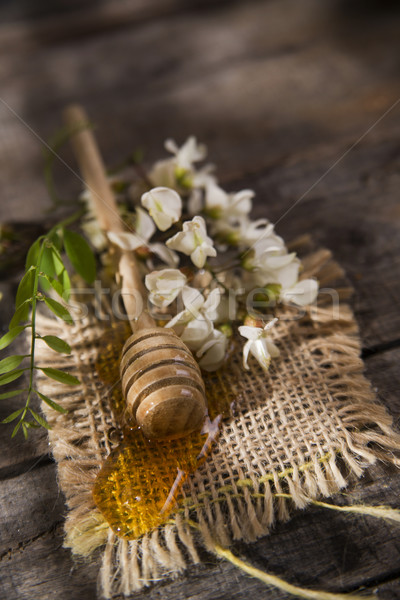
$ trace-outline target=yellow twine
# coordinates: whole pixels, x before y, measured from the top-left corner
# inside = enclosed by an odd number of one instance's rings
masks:
[[[396,522],[400,522],[400,510],[382,505],[375,506],[365,505],[339,506],[314,500],[310,502],[317,506],[344,512],[362,514],[378,518],[388,519]]]
[[[380,505],[376,506],[360,504],[356,504],[348,506],[341,506],[310,499],[309,503],[313,505],[338,511],[356,514],[360,514],[370,516],[377,518],[387,519],[396,522],[400,522],[400,510],[392,508],[388,506]],[[285,493],[276,493],[273,497],[280,497],[290,499],[292,499],[292,495]]]
[[[321,590],[313,590],[293,585],[275,575],[266,572],[256,568],[243,561],[236,556],[229,550],[221,546],[217,543],[213,542],[212,550],[218,556],[226,560],[244,572],[268,585],[275,587],[294,596],[308,600],[376,600],[376,595],[363,595],[332,593]],[[191,527],[200,532],[201,530],[197,523],[189,519],[184,521]]]
[[[258,569],[241,560],[230,551],[216,544],[214,544],[214,553],[228,561],[238,568],[245,572],[251,576],[258,579],[264,583],[270,585],[297,597],[309,600],[366,600],[375,598],[375,596],[363,596],[351,594],[332,593],[321,590],[313,590],[300,587],[293,585],[278,577]]]

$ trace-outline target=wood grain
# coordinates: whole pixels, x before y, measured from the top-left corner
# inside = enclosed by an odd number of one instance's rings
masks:
[[[30,18],[22,5],[9,8],[0,30],[0,48],[7,59],[0,62],[3,101],[0,105],[0,222],[15,222],[19,228],[31,220],[40,226],[49,203],[43,180],[42,141],[61,127],[61,111],[69,101],[81,101],[98,126],[97,134],[107,162],[113,165],[138,146],[144,149],[149,162],[161,156],[163,140],[171,135],[180,142],[193,133],[209,145],[210,160],[217,162],[221,179],[231,191],[250,186],[258,192],[255,214],[278,222],[277,230],[288,239],[308,231],[319,243],[331,249],[355,288],[353,304],[361,330],[368,378],[397,422],[400,416],[399,384],[400,334],[398,266],[400,245],[398,200],[400,105],[394,106],[399,97],[399,9],[388,2],[365,2],[270,0],[266,2],[183,2],[179,0],[153,0],[145,2],[74,3],[58,15],[42,0]],[[62,521],[65,510],[45,437],[10,441],[8,426],[0,431],[0,497],[3,505],[0,520],[0,597],[15,599],[95,599],[98,563],[76,563],[62,546]],[[251,545],[237,544],[233,551],[254,564],[304,586],[350,591],[362,586],[378,591],[380,600],[396,600],[400,594],[400,528],[374,519],[346,516],[314,508],[297,513],[289,523],[277,525],[273,534]],[[141,599],[244,599],[251,595],[270,600],[286,600],[288,596],[252,580],[229,565],[205,554],[203,563],[176,580],[161,582],[140,594]],[[351,486],[352,499],[399,506],[400,474],[386,465],[377,465]],[[61,197],[72,199],[82,186],[68,168],[76,169],[70,153],[65,150],[55,172]],[[15,262],[4,274],[1,324],[7,324],[17,274]],[[8,414],[11,404],[2,403],[0,416]],[[44,217],[53,222],[61,212]]]
[[[189,134],[195,134],[209,144],[211,159],[217,162],[224,177],[231,178],[239,173],[273,166],[300,156],[309,156],[312,165],[312,153],[334,159],[370,127],[399,97],[399,89],[396,53],[398,46],[396,23],[390,13],[363,19],[362,26],[333,0],[322,6],[315,0],[306,0],[299,6],[291,0],[252,2],[204,8],[193,14],[184,11],[166,22],[161,18],[148,21],[137,28],[106,32],[102,35],[63,42],[31,52],[16,48],[0,66],[3,99],[41,138],[46,139],[60,127],[62,108],[71,101],[79,101],[84,104],[93,121],[99,124],[98,137],[107,162],[114,163],[137,147],[144,148],[149,161],[160,156],[163,140],[171,136],[181,141]],[[26,218],[25,198],[32,198],[30,218],[40,220],[41,208],[48,206],[42,172],[41,141],[3,104],[0,108],[1,145],[0,158],[3,165],[0,182],[7,209],[2,219],[15,220]],[[392,137],[400,115],[398,111],[382,121],[370,139]],[[68,198],[71,185],[76,192],[81,184],[60,164],[58,178],[63,196]],[[63,160],[73,165],[70,154],[63,152]]]

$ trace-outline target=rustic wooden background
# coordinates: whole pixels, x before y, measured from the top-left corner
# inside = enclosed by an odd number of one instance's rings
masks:
[[[52,223],[59,215],[44,213],[50,206],[43,178],[42,139],[46,139],[60,127],[62,107],[72,100],[83,103],[98,126],[98,137],[107,162],[116,163],[134,148],[142,147],[149,161],[161,156],[163,139],[171,135],[181,142],[191,133],[208,144],[210,158],[218,164],[220,177],[227,189],[255,188],[258,199],[256,213],[278,222],[277,230],[288,239],[306,231],[335,253],[355,288],[354,307],[361,331],[367,376],[397,422],[400,415],[399,383],[400,333],[399,221],[400,41],[398,3],[385,1],[305,0],[226,1],[142,0],[64,1],[4,2],[0,5],[1,92],[0,113],[0,223],[12,223],[21,235],[21,250],[45,223]],[[56,471],[44,433],[10,441],[10,428],[4,425],[0,431],[0,598],[35,600],[95,598],[97,564],[74,562],[62,545],[62,528],[65,506],[56,482]],[[273,534],[251,545],[235,544],[234,551],[248,561],[300,585],[336,591],[377,590],[380,600],[400,598],[400,527],[373,519],[339,515],[315,508],[296,513],[290,522],[277,525]],[[150,599],[245,599],[251,595],[270,600],[287,599],[286,595],[245,576],[230,565],[205,554],[203,565],[190,568],[179,580],[159,582],[139,596]],[[376,465],[351,490],[351,500],[399,506],[400,474],[386,465]],[[4,328],[12,311],[12,296],[23,262],[18,250],[3,261],[1,319]],[[56,166],[60,192],[67,198],[79,190],[79,184],[64,166]],[[0,419],[16,408],[19,402],[1,402]],[[65,150],[63,160],[73,165],[72,157]]]

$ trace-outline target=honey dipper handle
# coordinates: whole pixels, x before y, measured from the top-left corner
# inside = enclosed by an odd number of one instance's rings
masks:
[[[119,233],[125,231],[124,225],[119,215],[118,210],[112,190],[107,179],[105,167],[92,131],[88,127],[90,122],[83,108],[78,105],[71,105],[65,109],[64,114],[65,120],[73,133],[71,141],[85,184],[90,190],[93,202],[96,208],[96,214],[101,228],[105,231],[111,231]]]
[[[105,232],[111,232],[120,233],[125,231],[124,223],[120,217],[113,193],[107,178],[105,167],[92,131],[88,128],[89,120],[83,108],[78,105],[72,105],[64,110],[64,120],[74,133],[71,137],[71,142],[84,180],[90,192],[100,226]],[[129,320],[133,331],[154,326],[155,322],[146,311],[146,292],[133,253],[121,250],[118,268],[122,285],[122,297],[127,315],[136,317]]]

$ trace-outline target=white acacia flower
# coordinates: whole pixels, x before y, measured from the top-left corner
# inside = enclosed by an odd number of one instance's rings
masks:
[[[182,299],[185,308],[169,321],[166,327],[173,327],[185,325],[194,320],[202,320],[215,321],[218,315],[218,309],[221,298],[221,291],[217,288],[216,288],[210,292],[206,299],[198,289],[189,286],[185,286],[182,290]]]
[[[179,258],[177,254],[161,243],[150,243],[149,241],[155,232],[156,228],[153,219],[149,216],[147,212],[140,208],[136,208],[135,233],[127,232],[115,233],[117,232],[108,232],[107,235],[110,241],[122,249],[131,251],[143,246],[156,255],[164,262],[171,267],[176,267],[179,263]]]
[[[248,361],[249,354],[252,354],[256,359],[265,372],[269,367],[271,359],[277,357],[280,353],[278,348],[269,337],[269,331],[276,323],[277,319],[276,318],[271,321],[263,328],[258,327],[242,326],[238,327],[240,335],[248,339],[243,348],[243,364],[245,369],[249,370]]]
[[[203,194],[200,188],[193,188],[188,199],[187,204],[187,211],[190,216],[195,216],[202,212],[203,208]]]
[[[196,357],[200,359],[198,362],[200,367],[205,370],[210,372],[215,371],[221,366],[225,358],[228,340],[224,333],[214,328],[207,339],[196,353]]]
[[[193,263],[199,268],[203,267],[208,256],[215,257],[217,252],[213,246],[213,240],[207,234],[205,221],[202,217],[196,216],[190,221],[183,222],[183,231],[178,233],[167,241],[166,244],[169,248],[179,251],[190,256]]]
[[[211,339],[214,329],[213,321],[217,318],[217,309],[220,302],[221,294],[220,290],[216,288],[210,293],[206,299],[200,291],[185,285],[182,291],[182,299],[184,303],[185,309],[176,315],[165,327],[172,327],[190,349],[194,352],[199,351],[206,342]]]
[[[191,135],[180,148],[173,139],[167,139],[164,144],[166,149],[170,152],[175,155],[174,162],[180,168],[186,170],[191,170],[194,163],[203,160],[206,156],[207,152],[206,145],[198,144],[195,137]]]
[[[260,219],[253,221],[245,215],[230,218],[228,213],[224,219],[216,219],[212,221],[213,232],[217,233],[221,239],[232,245],[236,245],[244,250],[248,247],[248,251],[245,255],[245,262],[246,268],[253,268],[253,258],[261,254],[263,250],[270,248],[278,251],[285,248],[283,239],[275,234],[273,224],[269,223],[267,219]]]
[[[220,187],[214,183],[209,183],[206,188],[205,199],[205,206],[212,216],[218,219],[226,217],[240,217],[247,216],[252,207],[252,199],[255,195],[252,190],[245,190],[235,193],[227,193]]]
[[[284,288],[289,288],[297,282],[300,265],[300,261],[296,257],[296,253],[291,253],[279,256],[271,256],[265,255],[261,268],[262,273],[264,278],[267,283],[278,283]]]
[[[185,286],[182,291],[182,298],[184,303],[185,309],[175,316],[165,327],[173,327],[178,334],[191,351],[196,353],[196,357],[200,359],[198,364],[204,369],[210,371],[216,370],[221,364],[225,356],[227,344],[227,338],[223,333],[215,329],[213,321],[217,318],[217,312],[221,297],[221,291],[216,288],[210,292],[206,299],[198,289]]]
[[[280,296],[281,301],[284,303],[293,303],[300,306],[305,306],[314,302],[318,294],[318,282],[314,279],[305,279],[295,283],[291,288],[282,289]]]
[[[213,323],[206,316],[202,315],[201,317],[190,321],[183,330],[180,336],[182,340],[192,352],[198,351],[209,338],[213,331]]]
[[[193,187],[196,188],[205,189],[209,185],[216,184],[216,178],[213,173],[215,169],[215,165],[211,163],[207,163],[206,165],[197,170],[193,170],[191,175]]]
[[[180,219],[182,208],[182,202],[180,196],[175,190],[165,187],[156,187],[142,195],[141,200],[142,205],[148,210],[150,215],[154,220],[157,226],[161,231],[165,231],[170,228],[172,224],[176,222]]]
[[[149,300],[157,307],[163,308],[171,304],[176,298],[182,290],[187,280],[186,276],[177,269],[162,269],[164,270],[155,271],[145,276],[145,284],[150,293],[149,296]]]
[[[274,283],[279,284],[285,289],[290,288],[297,283],[299,270],[300,266],[300,262],[295,253],[287,253],[285,247],[278,249],[272,245],[259,255],[254,253],[245,258],[245,263],[243,266],[247,269],[251,268],[250,279],[253,285],[262,287],[268,284]]]
[[[285,247],[284,240],[275,233],[273,224],[268,222],[266,219],[257,219],[259,220],[242,222],[241,227],[241,240],[242,244],[248,245],[253,247],[257,255],[260,255],[268,249],[280,250]]]
[[[152,168],[149,173],[149,178],[152,183],[156,186],[161,187],[165,187],[175,189],[176,183],[175,169],[176,169],[173,159],[168,158],[163,160],[157,161]]]
[[[173,139],[166,140],[165,145],[166,149],[174,155],[173,157],[156,162],[149,174],[150,180],[157,186],[165,186],[180,191],[203,189],[210,183],[215,183],[216,179],[211,173],[214,169],[214,165],[208,164],[198,169],[194,168],[194,163],[205,158],[206,154],[206,147],[197,143],[196,138],[190,136],[180,149]],[[199,210],[195,213],[188,212],[190,214],[198,214]]]

